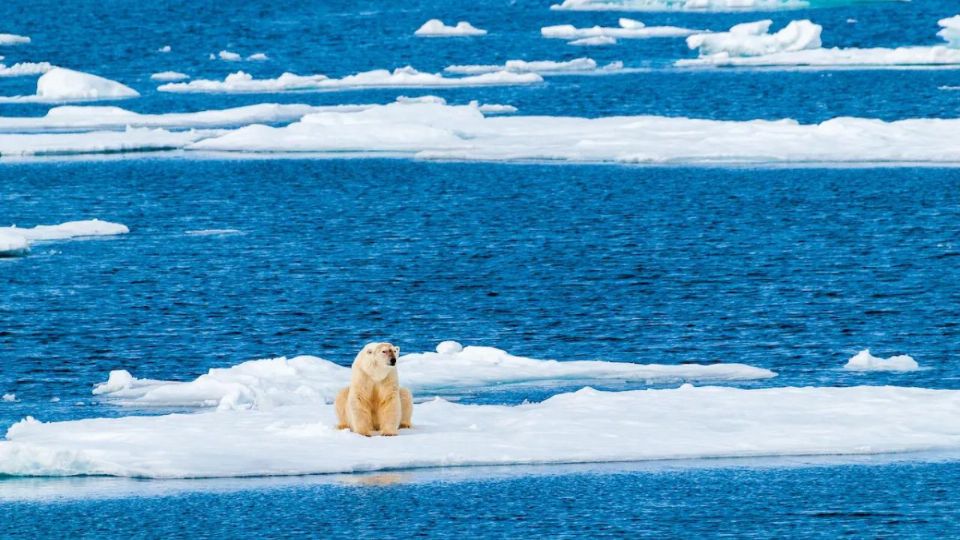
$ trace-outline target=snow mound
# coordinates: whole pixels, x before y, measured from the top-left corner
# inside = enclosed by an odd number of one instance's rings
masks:
[[[677,67],[703,66],[750,67],[788,67],[809,66],[819,68],[840,68],[849,67],[890,69],[928,66],[953,67],[960,65],[960,16],[939,20],[942,30],[937,34],[947,41],[948,45],[924,46],[906,46],[894,48],[822,48],[820,41],[820,26],[807,21],[794,21],[775,34],[767,33],[771,21],[761,21],[734,26],[729,32],[693,35],[687,38],[688,45],[700,52],[697,59],[685,59],[674,62]]]
[[[478,29],[468,22],[464,21],[460,21],[454,26],[448,26],[438,19],[431,19],[422,25],[419,29],[415,31],[415,36],[426,37],[449,37],[472,36],[482,36],[487,34],[487,30]]]
[[[0,77],[11,77],[28,76],[42,74],[52,70],[55,66],[47,62],[41,62],[37,63],[29,62],[22,62],[10,66],[0,63]]]
[[[161,81],[179,81],[191,78],[189,76],[183,73],[174,71],[164,71],[162,72],[155,73],[150,76],[150,80]]]
[[[771,19],[754,22],[735,25],[727,32],[695,34],[687,38],[687,44],[692,49],[698,49],[700,56],[723,55],[736,57],[745,56],[759,56],[788,51],[794,51],[821,48],[820,38],[822,27],[807,20],[792,21],[786,26],[774,34],[768,33],[772,23]]]
[[[23,44],[27,44],[31,42],[31,38],[27,36],[17,35],[16,34],[0,33],[0,46],[5,46]]]
[[[657,383],[681,381],[739,381],[771,378],[776,374],[765,369],[739,364],[719,364],[647,365],[618,362],[538,360],[510,355],[505,351],[490,347],[462,347],[459,343],[448,341],[438,345],[436,353],[408,354],[399,358],[398,367],[402,383],[421,396],[481,390],[486,387],[509,385],[537,385],[546,386],[612,382]],[[314,356],[299,356],[291,359],[281,358],[248,361],[226,368],[214,369],[192,381],[180,382],[136,379],[127,371],[111,371],[108,381],[94,388],[93,393],[126,405],[172,407],[215,407],[220,410],[251,409],[265,410],[283,406],[331,402],[339,390],[349,383],[351,369]]]
[[[844,369],[850,371],[880,371],[903,372],[917,371],[919,367],[918,363],[911,357],[907,355],[894,356],[887,358],[881,358],[871,355],[869,349],[864,349],[854,356],[850,358]]]
[[[595,26],[588,28],[577,28],[570,24],[544,27],[541,28],[541,35],[545,38],[572,40],[595,38],[621,39],[642,39],[668,37],[682,37],[697,33],[698,30],[672,26],[647,26],[642,22],[622,17],[619,21],[619,27],[607,27]]]
[[[882,163],[894,164],[925,163],[960,163],[960,148],[953,142],[960,139],[960,119],[912,119],[889,122],[873,119],[840,117],[817,124],[802,124],[794,120],[723,121],[651,116],[623,116],[592,118],[549,116],[485,117],[476,107],[429,103],[394,103],[352,112],[325,112],[304,116],[301,120],[284,127],[248,126],[194,143],[187,149],[241,152],[262,152],[383,153],[419,159],[493,161],[538,160],[578,162],[655,163]]]
[[[9,102],[56,102],[130,98],[139,96],[138,92],[120,83],[94,75],[59,67],[54,67],[42,75],[37,82],[37,90],[35,95],[29,96],[0,97],[0,103]]]
[[[124,224],[93,220],[67,222],[59,225],[40,225],[32,228],[10,227],[0,227],[0,256],[17,256],[26,254],[29,250],[31,243],[39,241],[56,241],[84,237],[110,236],[126,234],[130,231]]]
[[[0,445],[0,474],[20,476],[102,475],[171,478],[289,475],[356,472],[417,467],[635,461],[649,460],[813,455],[848,455],[922,451],[954,451],[960,449],[960,391],[893,387],[735,389],[719,387],[686,387],[678,389],[601,392],[588,388],[535,403],[513,406],[456,404],[439,399],[415,405],[413,428],[393,437],[367,438],[336,429],[333,406],[313,404],[254,411],[232,411],[97,419],[44,423],[29,417],[11,427]]]
[[[542,78],[534,73],[494,72],[474,76],[449,78],[439,74],[420,72],[408,66],[391,71],[379,70],[363,72],[337,79],[328,77],[322,74],[303,76],[285,73],[274,79],[256,79],[242,71],[230,74],[222,81],[198,79],[185,83],[170,83],[159,86],[158,91],[190,93],[272,93],[292,91],[314,91],[370,88],[435,87],[462,87],[533,84],[542,82]]]
[[[593,74],[602,73],[613,73],[623,69],[623,62],[613,62],[599,68],[597,62],[590,58],[583,57],[567,61],[537,61],[509,60],[501,65],[450,65],[443,70],[450,73],[473,75],[500,72],[523,73],[535,73],[543,76],[547,75],[587,73]]]

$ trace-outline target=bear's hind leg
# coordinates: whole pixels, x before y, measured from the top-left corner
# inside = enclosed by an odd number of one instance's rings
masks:
[[[399,393],[401,409],[401,418],[399,426],[401,428],[411,428],[412,426],[413,399],[411,391],[409,389],[401,387],[399,389]]]
[[[336,428],[339,430],[349,428],[347,412],[347,404],[349,392],[349,386],[339,391],[335,400],[335,409],[338,423]]]

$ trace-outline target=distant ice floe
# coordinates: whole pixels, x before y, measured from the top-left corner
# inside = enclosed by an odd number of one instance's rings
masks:
[[[242,55],[238,53],[226,50],[222,50],[215,55],[211,53],[209,56],[210,61],[218,59],[229,62],[236,62],[244,59]],[[257,52],[246,57],[246,61],[265,61],[270,58],[265,53]]]
[[[15,393],[4,393],[1,398],[0,396],[0,401],[7,402],[14,402],[18,401]]]
[[[607,36],[597,36],[595,37],[590,37],[572,40],[568,42],[569,45],[580,46],[600,46],[613,45],[618,42],[615,38]]]
[[[247,56],[246,60],[251,61],[265,61],[269,59],[269,58],[265,53],[259,52]]]
[[[874,371],[897,372],[908,372],[920,370],[919,364],[911,357],[907,355],[894,356],[887,358],[881,358],[871,355],[869,349],[864,349],[854,356],[850,358],[844,369],[850,371]]]
[[[234,61],[238,61],[242,59],[241,55],[235,52],[225,50],[221,50],[217,55],[218,58],[222,60],[227,61],[233,62]]]
[[[110,236],[125,234],[129,232],[129,228],[122,224],[97,220],[92,220],[67,222],[59,225],[40,225],[32,228],[10,227],[0,227],[0,257],[7,257],[24,255],[28,252],[32,243],[42,241],[57,241],[83,237]],[[2,398],[8,402],[6,395]]]
[[[210,131],[196,130],[171,132],[163,129],[135,128],[129,127],[122,131],[93,131],[74,133],[0,134],[0,158],[32,156],[50,156],[155,151],[181,149],[194,142],[223,133]]]
[[[793,21],[776,33],[770,34],[771,20],[736,25],[727,32],[691,35],[687,40],[688,47],[698,50],[699,58],[678,60],[675,65],[680,67],[701,66],[744,67],[801,67],[834,68],[855,67],[859,68],[960,67],[960,16],[939,20],[942,29],[937,35],[948,41],[948,45],[926,46],[909,46],[893,48],[823,48],[821,41],[821,26],[807,20]]]
[[[571,40],[598,39],[602,38],[611,39],[641,39],[675,37],[685,37],[702,31],[700,30],[671,26],[647,26],[639,21],[626,18],[619,18],[619,27],[607,27],[595,26],[588,28],[578,28],[568,24],[564,25],[541,27],[541,35],[545,38],[550,38]],[[590,42],[589,44],[602,44],[597,42]]]
[[[23,44],[27,44],[31,42],[31,38],[27,36],[17,35],[16,34],[0,33],[0,46],[6,46]]]
[[[52,70],[55,66],[47,62],[21,62],[10,66],[0,63],[0,77],[10,77],[29,76],[42,74]]]
[[[596,74],[613,73],[623,70],[623,62],[615,62],[602,66],[598,66],[597,62],[590,58],[583,57],[567,61],[537,61],[509,60],[499,65],[453,65],[446,67],[444,71],[450,73],[473,75],[500,72],[523,73],[535,73],[542,76],[572,74]]]
[[[545,161],[640,163],[886,163],[891,164],[930,163],[960,163],[960,119],[912,119],[890,122],[874,119],[841,117],[816,124],[802,124],[794,120],[725,121],[653,116],[623,116],[592,118],[552,116],[485,117],[476,107],[429,102],[383,104],[352,112],[330,111],[307,115],[286,127],[249,126],[191,144],[187,149],[259,153],[314,152],[335,155],[339,152],[378,154],[383,153],[420,159],[490,161],[536,160]]]
[[[491,347],[463,347],[455,342],[442,342],[435,353],[409,354],[399,358],[398,365],[403,383],[422,397],[478,390],[485,387],[511,385],[601,384],[605,382],[623,382],[643,383],[688,381],[735,381],[765,379],[776,376],[772,371],[742,364],[695,364],[667,365],[593,361],[566,361],[538,360],[515,356]],[[351,369],[313,356],[301,356],[291,359],[282,358],[248,361],[225,369],[214,369],[192,381],[184,382],[161,381],[135,378],[127,371],[113,371],[106,382],[95,387],[93,393],[126,405],[170,407],[214,407],[220,410],[249,409],[269,409],[280,406],[332,402],[337,392],[349,382]]]
[[[960,391],[882,386],[743,389],[684,385],[678,389],[605,392],[589,389],[556,395],[542,402],[517,405],[462,405],[439,399],[415,405],[412,430],[401,430],[398,436],[369,438],[337,429],[333,406],[325,404],[282,406],[269,409],[91,419],[44,423],[28,417],[10,427],[0,445],[0,474],[18,476],[106,475],[157,478],[185,478],[343,473],[422,467],[565,463],[595,463],[676,459],[875,454],[924,451],[960,451]]]
[[[873,2],[877,0],[565,0],[560,4],[551,5],[552,10],[597,11],[644,11],[651,12],[674,11],[731,12],[744,11],[765,11],[788,10],[823,7],[835,7],[845,5],[853,5]]]
[[[256,79],[247,73],[240,71],[228,75],[223,81],[200,79],[182,83],[172,83],[161,85],[157,90],[167,92],[198,93],[270,93],[300,91],[344,90],[366,88],[441,87],[461,87],[534,84],[542,82],[542,78],[534,73],[497,72],[465,77],[445,77],[441,74],[420,72],[408,66],[391,71],[383,70],[373,70],[339,78],[331,78],[324,75],[311,75],[303,76],[287,73],[273,79]]]
[[[171,52],[172,49],[170,45],[166,45],[159,48],[158,48],[157,52],[163,53],[167,53]]]
[[[460,21],[454,26],[445,25],[440,19],[431,19],[422,25],[419,29],[415,31],[415,36],[426,37],[454,37],[477,36],[482,36],[487,34],[486,30],[480,29],[465,21]]]
[[[172,71],[164,71],[162,72],[155,73],[150,76],[151,80],[167,82],[172,81],[179,81],[189,79],[189,75],[180,72]]]
[[[25,96],[0,96],[0,103],[50,103],[74,101],[87,101],[130,98],[139,96],[138,92],[120,83],[94,75],[59,67],[55,67],[42,75],[37,82],[37,90],[35,95]]]

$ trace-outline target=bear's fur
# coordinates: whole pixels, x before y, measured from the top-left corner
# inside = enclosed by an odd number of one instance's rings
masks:
[[[338,422],[338,429],[349,429],[358,434],[369,437],[376,431],[385,436],[397,435],[399,428],[412,428],[412,417],[413,399],[410,390],[400,387],[396,363],[399,356],[399,348],[389,343],[369,343],[362,349],[353,362],[350,386],[341,390],[336,397],[335,406]]]

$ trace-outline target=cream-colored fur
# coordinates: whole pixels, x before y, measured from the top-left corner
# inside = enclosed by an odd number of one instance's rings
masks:
[[[370,343],[363,348],[353,362],[350,386],[341,390],[336,397],[335,406],[338,419],[338,429],[348,428],[352,431],[365,436],[370,436],[378,430],[381,435],[390,436],[397,435],[399,428],[412,428],[412,414],[413,402],[411,392],[405,388],[401,388],[395,363],[399,356],[399,348],[389,343]]]

